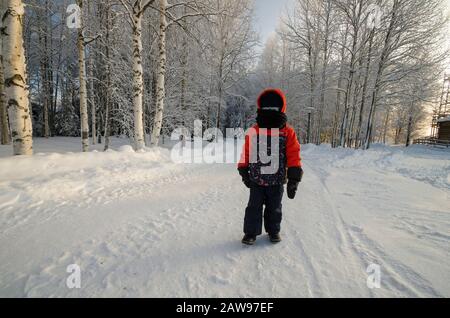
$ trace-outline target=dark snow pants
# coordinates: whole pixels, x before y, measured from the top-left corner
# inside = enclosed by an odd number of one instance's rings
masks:
[[[266,232],[270,234],[276,234],[280,232],[280,227],[282,219],[282,201],[284,190],[284,185],[264,187],[255,185],[250,188],[250,199],[245,213],[244,228],[244,233],[250,235],[257,236],[262,234],[263,212],[263,208],[265,205],[264,214],[264,224]]]

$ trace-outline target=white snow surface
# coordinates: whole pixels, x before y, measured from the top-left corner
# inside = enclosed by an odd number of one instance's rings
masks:
[[[135,154],[125,140],[114,139],[112,151],[79,153],[80,141],[76,138],[36,139],[34,157],[10,157],[10,146],[0,146],[0,297],[450,297],[450,151],[418,146],[409,148],[376,146],[368,152],[309,145],[302,147],[305,176],[295,200],[284,199],[283,242],[272,246],[266,236],[261,236],[254,247],[244,247],[240,244],[244,211],[248,198],[248,190],[242,185],[234,164],[178,164],[171,162],[170,150],[158,148]],[[70,289],[66,286],[67,266],[75,263],[81,268],[81,289]],[[372,263],[381,267],[381,289],[369,289],[366,282],[370,274],[366,270]]]

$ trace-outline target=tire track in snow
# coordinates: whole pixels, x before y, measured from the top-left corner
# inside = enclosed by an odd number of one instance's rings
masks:
[[[317,272],[308,253],[305,251],[305,247],[300,235],[298,232],[288,231],[296,233],[296,240],[295,247],[291,250],[296,250],[296,246],[300,252],[300,256],[305,272],[306,284],[307,282],[309,296],[313,298],[320,296],[324,296],[323,291],[322,284],[320,280]],[[287,227],[292,229],[292,224]]]
[[[406,292],[408,297],[421,297],[425,296],[430,297],[443,297],[432,287],[431,283],[405,264],[395,260],[384,252],[382,248],[365,234],[362,229],[346,225],[355,250],[366,263],[379,263],[379,264],[383,270],[383,276],[382,285],[387,283],[390,288],[391,286],[393,293],[397,292],[397,296],[404,296]],[[384,278],[388,273],[388,279]]]
[[[397,296],[403,296],[406,294],[410,297],[419,297],[423,296],[442,297],[438,292],[431,287],[431,284],[411,268],[397,261],[385,253],[382,248],[367,236],[362,229],[350,225],[346,222],[338,209],[333,210],[338,219],[340,225],[343,229],[350,247],[354,255],[359,258],[363,271],[371,264],[375,264],[381,265],[383,276],[382,284],[387,283],[390,288],[387,290]],[[332,203],[336,198],[329,189],[326,179],[321,181]],[[370,290],[371,296],[376,296],[372,289]],[[359,209],[366,209],[360,206]],[[386,273],[388,278],[386,279]]]
[[[332,219],[326,219],[328,227],[325,230],[324,235],[329,236],[334,232],[338,235],[333,237],[337,238],[336,247],[339,251],[339,256],[345,260],[345,280],[355,279],[357,277],[363,277],[362,275],[369,264],[366,264],[359,254],[354,248],[347,229],[338,210],[335,205],[334,200],[331,196],[331,192],[326,183],[328,173],[319,167],[306,163],[305,166],[307,170],[307,173],[311,172],[311,176],[316,180],[321,187],[321,191],[316,194],[323,200],[317,200],[322,203],[321,213],[331,218]],[[374,297],[373,291],[367,288],[365,288],[359,292],[367,293],[367,296]],[[326,242],[334,242],[328,238]],[[361,286],[363,284],[356,284]],[[335,286],[329,286],[332,288]]]

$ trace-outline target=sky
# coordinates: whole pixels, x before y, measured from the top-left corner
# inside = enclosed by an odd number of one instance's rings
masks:
[[[284,9],[290,0],[255,0],[255,16],[256,30],[260,32],[261,38],[261,42],[264,43],[270,35],[270,34],[274,32],[279,24],[279,19]]]

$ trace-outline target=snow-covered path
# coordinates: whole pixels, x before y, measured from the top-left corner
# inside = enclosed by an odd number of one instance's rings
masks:
[[[43,154],[32,158],[0,158],[0,296],[109,297],[399,297],[450,297],[450,152],[418,148],[407,152],[400,149],[381,147],[367,152],[306,146],[303,152],[306,175],[295,201],[284,201],[283,242],[273,247],[263,235],[254,247],[243,247],[240,243],[243,215],[249,192],[241,184],[234,165],[178,165],[170,162],[164,150],[137,154],[122,146],[119,152],[79,154]],[[66,283],[68,264],[78,264],[81,269],[82,289],[67,289]],[[372,264],[381,265],[381,289],[367,288],[367,267]],[[13,173],[13,167],[22,167],[23,173]]]

